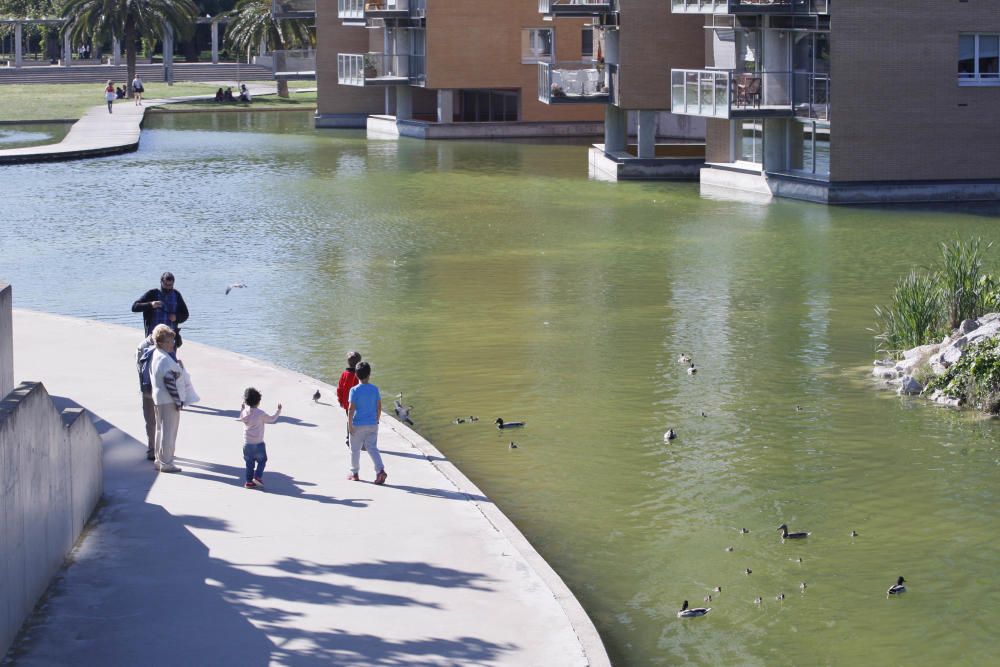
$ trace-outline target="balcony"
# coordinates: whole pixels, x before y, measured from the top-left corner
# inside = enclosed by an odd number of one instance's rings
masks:
[[[272,0],[272,16],[276,19],[303,19],[314,18],[316,14],[316,0]]]
[[[558,17],[590,17],[605,14],[614,10],[614,0],[539,0],[539,12],[544,15]]]
[[[411,60],[414,56],[406,55],[395,55],[380,53],[369,53],[365,54],[338,54],[338,84],[354,86],[407,85],[411,82],[411,77],[419,72],[411,72]]]
[[[830,79],[828,74],[804,72],[768,72],[754,73],[725,70],[671,70],[671,109],[673,113],[723,119],[738,118],[795,117],[830,120]]]
[[[291,50],[279,50],[271,52],[270,56],[258,56],[255,64],[263,64],[264,58],[269,58],[276,79],[295,80],[315,80],[316,54],[314,49],[295,49]]]
[[[377,19],[405,19],[410,18],[410,0],[367,0],[364,4],[364,15],[366,20]]]
[[[589,103],[603,104],[611,101],[611,80],[603,67],[599,68],[592,62],[558,62],[556,63],[539,63],[538,82],[538,97],[541,102],[552,105]]]
[[[364,13],[364,0],[338,0],[338,18],[345,23],[363,25],[365,16]]]
[[[829,14],[830,0],[671,0],[671,9],[673,13],[729,14],[736,15],[759,14],[782,15],[806,15]]]

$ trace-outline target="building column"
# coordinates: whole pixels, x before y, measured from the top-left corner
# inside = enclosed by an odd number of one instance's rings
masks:
[[[611,104],[605,106],[605,153],[618,152],[624,152],[627,146],[627,131],[628,115],[627,111]]]
[[[14,40],[15,42],[15,68],[21,68],[23,64],[23,25],[19,22],[15,24]]]
[[[638,112],[638,146],[637,157],[642,158],[655,158],[656,133],[656,112],[649,110],[643,110]]]
[[[413,93],[410,85],[400,85],[395,86],[396,92],[396,120],[411,120],[413,117]]]
[[[174,35],[172,27],[168,24],[164,24],[163,43],[162,42],[163,54],[163,72],[164,80],[168,85],[172,85],[173,81],[173,62],[174,40]]]
[[[212,64],[218,64],[219,60],[219,48],[218,21],[211,21],[211,46]]]
[[[452,123],[454,118],[454,90],[448,89],[439,89],[437,92],[437,123]]]
[[[72,60],[71,40],[69,30],[66,30],[63,36],[63,66],[67,67],[71,66]]]
[[[117,67],[121,65],[121,50],[119,41],[117,38],[113,38],[112,43],[112,55],[111,64]]]

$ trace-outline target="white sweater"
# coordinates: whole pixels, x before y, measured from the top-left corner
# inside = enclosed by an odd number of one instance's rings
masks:
[[[183,383],[179,381],[182,374],[182,367],[158,347],[153,353],[151,367],[151,376],[153,387],[153,402],[158,405],[173,403],[180,408],[184,402],[184,390]]]

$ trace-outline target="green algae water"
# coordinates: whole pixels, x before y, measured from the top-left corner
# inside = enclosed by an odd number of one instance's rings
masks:
[[[366,141],[359,131],[313,131],[305,113],[154,116],[148,119],[138,153],[109,159],[4,168],[5,217],[0,277],[14,284],[16,306],[140,326],[128,306],[169,268],[193,313],[184,337],[264,358],[335,383],[348,348],[359,348],[372,363],[384,397],[403,392],[419,432],[439,447],[498,504],[564,578],[593,618],[616,665],[995,665],[1000,617],[997,422],[876,391],[871,383],[873,305],[887,302],[894,282],[913,266],[931,262],[939,240],[976,235],[1000,242],[1000,206],[833,208],[781,200],[766,206],[700,196],[696,184],[606,184],[587,180],[586,145],[482,142]],[[708,617],[681,621],[675,613],[686,598],[696,606],[716,587]],[[813,533],[804,542],[780,542],[780,524]],[[491,423],[497,417],[528,422],[521,430],[499,432]],[[910,592],[889,600],[885,591],[902,574]],[[690,377],[676,357],[691,354],[699,372]],[[224,296],[225,286],[239,279],[249,287]],[[665,444],[667,427],[680,437]],[[475,414],[479,422],[452,423]]]

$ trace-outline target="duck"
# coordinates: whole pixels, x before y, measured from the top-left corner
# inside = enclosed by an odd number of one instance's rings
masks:
[[[677,362],[683,364],[691,364],[691,357],[686,354],[687,353],[683,353],[677,358]]]
[[[497,426],[498,429],[514,428],[521,427],[525,426],[525,422],[505,422],[502,418],[498,417],[494,422]]]
[[[745,569],[745,574],[748,576],[752,574],[752,569],[748,568]]]
[[[710,612],[712,608],[689,608],[689,602],[685,599],[682,608],[677,613],[677,618],[687,618],[703,616]]]
[[[713,596],[709,594],[710,595],[705,596],[703,599],[705,603],[711,603],[713,599]]]
[[[726,552],[732,552],[734,551],[734,547],[732,546],[727,546],[725,549]]]
[[[479,421],[479,417],[477,416],[469,416],[468,419],[469,422],[477,422]]]
[[[745,535],[750,533],[750,530],[744,527],[742,528],[740,528],[740,533]]]
[[[720,586],[716,586],[713,590],[713,592],[717,593],[721,593],[722,591],[722,587]]]
[[[686,370],[689,375],[693,375],[697,373],[697,369],[694,364],[693,361]]]
[[[761,596],[757,596],[754,600],[754,604],[761,605],[763,602],[763,600]]]
[[[806,582],[801,582],[800,585],[800,590],[804,592],[807,588],[807,586]]]
[[[779,593],[776,597],[775,599],[779,601],[781,601],[785,599],[785,597],[784,593]]]
[[[518,447],[517,443],[510,441],[509,444],[508,448],[512,450],[515,449],[519,448]]]
[[[859,536],[858,532],[856,530],[852,530],[850,534],[850,537],[854,538]]]
[[[707,418],[708,416],[706,412],[705,411],[701,411],[701,417],[703,418]]]
[[[454,419],[452,423],[457,425],[458,424],[463,424],[467,421],[463,418],[459,417]]]
[[[892,585],[887,591],[887,595],[896,595],[901,594],[906,592],[905,580],[903,576],[899,576],[896,584]]]
[[[677,435],[673,428],[669,428],[664,435],[664,441],[666,442],[676,439]]]
[[[787,524],[783,524],[776,529],[782,533],[781,537],[783,540],[788,539],[802,539],[807,538],[810,534],[810,532],[796,532],[792,533],[788,532]]]

